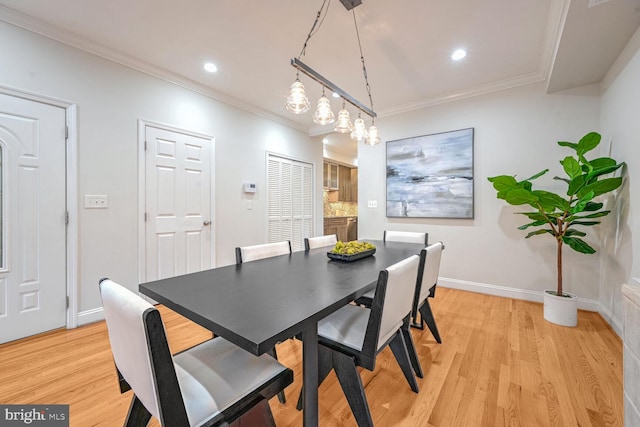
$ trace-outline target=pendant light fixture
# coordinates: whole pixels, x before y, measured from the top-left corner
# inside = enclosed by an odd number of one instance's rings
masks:
[[[321,98],[317,102],[317,107],[315,112],[313,116],[313,120],[316,124],[323,125],[335,122],[335,117],[331,107],[329,99],[325,95],[323,86],[323,92]]]
[[[350,113],[345,107],[345,102],[343,99],[342,107],[340,111],[339,109],[337,122],[334,131],[341,133],[350,133],[353,129],[353,125],[350,118]]]
[[[353,9],[361,4],[361,0],[340,0],[348,11],[352,11],[355,30],[358,43],[365,85],[369,99],[370,108],[366,106],[301,61],[301,57],[305,55],[308,43],[312,36],[316,33],[326,17],[330,0],[323,0],[321,7],[318,11],[314,22],[309,32],[299,55],[291,60],[291,65],[297,69],[296,79],[292,85],[287,99],[286,108],[296,114],[301,114],[309,110],[309,102],[303,85],[299,79],[300,71],[322,86],[322,96],[317,102],[317,107],[313,117],[314,122],[320,125],[325,125],[335,121],[335,116],[331,109],[330,101],[325,95],[325,88],[339,95],[343,100],[342,107],[338,113],[337,121],[334,130],[340,133],[351,133],[352,139],[363,141],[368,145],[376,145],[381,141],[374,121],[377,115],[373,109],[373,102],[355,14]],[[358,117],[352,125],[350,118],[350,113],[345,107],[346,101],[358,110]],[[364,119],[361,117],[361,112],[366,114],[373,120],[368,132]]]
[[[356,140],[359,142],[364,141],[368,136],[368,134],[364,120],[359,116],[354,122],[353,130],[351,134],[351,139]]]

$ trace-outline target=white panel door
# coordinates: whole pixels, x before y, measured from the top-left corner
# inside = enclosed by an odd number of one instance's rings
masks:
[[[208,269],[212,267],[212,258],[211,161],[212,140],[153,126],[145,125],[146,153],[145,170],[146,195],[145,193],[146,218],[145,237],[146,241],[145,280],[150,281]]]
[[[6,342],[65,326],[66,312],[66,202],[65,198],[66,176],[65,110],[61,108],[0,94],[0,325],[0,343]]]

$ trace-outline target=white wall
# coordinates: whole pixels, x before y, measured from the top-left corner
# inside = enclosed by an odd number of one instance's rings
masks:
[[[382,239],[383,229],[402,229],[428,232],[430,241],[442,240],[446,245],[440,272],[442,285],[533,300],[542,300],[541,290],[556,288],[556,242],[547,236],[537,236],[524,240],[525,232],[516,229],[525,222],[525,217],[513,213],[521,210],[500,201],[487,177],[504,174],[516,174],[523,179],[546,168],[552,169],[539,183],[551,189],[562,188],[551,177],[563,174],[558,161],[571,152],[557,145],[558,140],[576,141],[590,131],[600,131],[599,100],[598,96],[546,95],[544,84],[535,84],[441,105],[395,116],[378,119],[376,123],[385,141],[471,127],[475,129],[474,152],[474,185],[475,219],[411,219],[385,218],[385,142],[375,147],[359,146],[359,237]],[[564,289],[581,297],[581,307],[597,309],[599,254],[585,255],[564,248]],[[595,233],[586,239],[597,249],[600,245]],[[378,208],[367,208],[368,200],[376,200]]]
[[[632,48],[636,52],[602,97],[601,118],[603,135],[611,144],[611,155],[617,159],[627,161],[626,181],[616,202],[620,214],[616,221],[610,221],[607,237],[602,243],[607,247],[602,256],[600,284],[600,299],[606,314],[620,322],[622,317],[622,301],[621,284],[628,283],[640,284],[640,195],[638,189],[640,182],[638,161],[640,156],[640,31],[639,29],[627,48]]]
[[[99,278],[107,276],[136,288],[139,280],[138,261],[138,152],[137,132],[138,119],[145,119],[215,136],[215,210],[216,264],[221,265],[235,263],[234,246],[264,242],[266,237],[266,207],[265,152],[270,151],[316,164],[316,230],[322,231],[322,144],[313,143],[307,134],[134,70],[0,21],[0,86],[71,101],[78,106],[79,266],[79,311],[86,313],[101,306],[97,286]],[[105,210],[86,210],[81,207],[83,194],[104,194],[109,196],[109,208]],[[253,199],[253,210],[248,210],[241,184],[248,180],[257,182],[258,190]]]

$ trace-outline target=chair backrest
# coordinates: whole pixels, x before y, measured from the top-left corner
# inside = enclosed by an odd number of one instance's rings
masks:
[[[164,425],[177,425],[177,419],[182,424],[188,419],[180,391],[172,356],[167,343],[165,332],[158,310],[145,300],[124,287],[108,279],[101,279],[100,289],[112,352],[117,369],[146,409]],[[171,403],[171,415],[167,418],[161,409],[165,400]]]
[[[305,249],[306,250],[314,249],[319,247],[332,246],[337,243],[337,237],[336,233],[331,235],[319,236],[306,238],[304,239]]]
[[[437,242],[423,249],[421,255],[424,259],[423,266],[418,275],[418,280],[416,288],[416,299],[414,303],[415,308],[417,309],[417,305],[426,299],[429,294],[432,287],[437,284],[441,259],[441,255],[445,245],[441,242]]]
[[[393,242],[416,243],[421,244],[428,245],[428,233],[419,232],[399,231],[385,230],[383,236],[383,241],[388,242]]]
[[[255,245],[236,248],[236,264],[268,258],[281,255],[290,254],[292,253],[290,241],[286,241]]]
[[[420,258],[418,255],[414,255],[391,266],[380,272],[378,281],[371,307],[371,312],[363,346],[363,351],[379,351],[395,333],[402,324],[404,319],[411,313]]]

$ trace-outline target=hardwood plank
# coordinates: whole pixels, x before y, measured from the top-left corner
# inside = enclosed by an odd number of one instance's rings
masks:
[[[421,391],[417,394],[411,391],[390,351],[386,350],[380,354],[374,371],[360,370],[376,426],[499,426],[508,425],[569,426],[623,426],[622,369],[622,342],[598,313],[580,311],[578,328],[565,328],[543,321],[541,304],[441,288],[431,304],[444,343],[437,344],[428,330],[411,330],[426,377],[417,380]],[[128,408],[131,392],[120,395],[104,321],[72,330],[59,330],[0,346],[0,403],[21,403],[70,404],[71,426],[117,426],[122,424]],[[287,405],[282,405],[274,398],[270,403],[277,426],[302,426],[302,414],[294,408],[301,388],[302,349],[300,341],[288,340],[278,345],[278,354],[281,362],[294,370],[295,382],[286,389]],[[331,373],[319,389],[320,426],[356,426],[355,422],[335,375]],[[177,352],[210,338],[211,333],[164,307],[160,307],[172,351]],[[158,426],[157,421],[152,419],[151,426]]]

